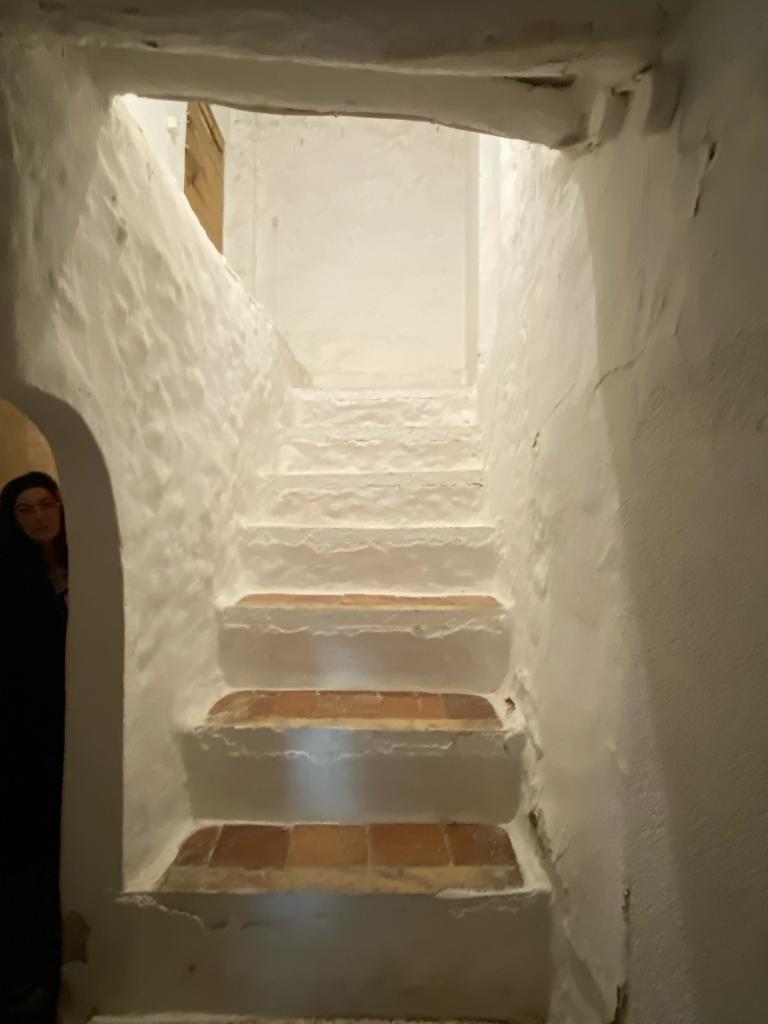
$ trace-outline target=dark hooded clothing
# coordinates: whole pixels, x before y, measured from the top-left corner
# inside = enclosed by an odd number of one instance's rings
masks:
[[[0,628],[2,632],[0,667],[3,712],[0,727],[0,794],[6,818],[5,839],[0,848],[4,918],[13,941],[0,969],[0,1018],[9,1024],[55,1024],[59,985],[61,942],[59,882],[60,832],[64,750],[66,590],[54,587],[42,550],[19,529],[15,513],[16,500],[23,491],[37,486],[47,489],[59,500],[58,485],[44,473],[31,473],[10,482],[0,494]],[[62,511],[62,531],[57,543],[66,566],[66,537]]]

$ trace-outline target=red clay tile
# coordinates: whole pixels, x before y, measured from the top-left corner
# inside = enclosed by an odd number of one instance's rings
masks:
[[[379,717],[395,719],[429,719],[445,717],[441,695],[412,692],[394,692],[383,692],[381,696],[382,702]]]
[[[251,691],[239,691],[226,694],[217,701],[210,710],[209,714],[214,715],[225,711],[236,710],[240,710],[243,704],[249,701],[251,695]]]
[[[443,700],[448,718],[457,719],[489,719],[495,717],[495,712],[491,704],[484,698],[478,696],[462,694],[445,694]]]
[[[446,717],[446,712],[442,695],[438,694],[422,694],[420,697],[420,709],[423,717],[431,719],[438,719]]]
[[[208,864],[212,852],[219,837],[220,826],[212,826],[198,830],[186,838],[181,845],[174,861],[174,866],[204,866]]]
[[[317,693],[313,691],[285,691],[276,694],[274,706],[274,714],[283,717],[293,717],[300,718],[313,716],[317,700]]]
[[[256,717],[269,714],[272,708],[274,694],[264,691],[238,691],[226,695],[214,704],[209,713],[209,720],[220,721],[230,723],[246,722]]]
[[[479,824],[447,824],[445,830],[453,861],[456,866],[477,866],[516,865],[516,859],[508,835],[501,828]]]
[[[318,717],[364,718],[377,716],[381,703],[381,698],[377,692],[355,691],[320,691],[317,696],[317,703],[314,714]]]
[[[287,861],[288,867],[341,867],[364,866],[368,863],[368,842],[367,829],[363,826],[345,826],[333,824],[323,825],[296,825],[293,830]]]
[[[380,717],[404,719],[416,719],[423,717],[418,694],[396,693],[382,693],[382,699]]]
[[[247,869],[278,868],[284,867],[288,850],[290,830],[284,827],[257,825],[226,825],[222,827],[221,836],[210,858],[210,867],[239,867]]]
[[[369,826],[371,864],[375,866],[400,866],[407,867],[448,865],[450,860],[442,826],[438,824],[378,824]]]

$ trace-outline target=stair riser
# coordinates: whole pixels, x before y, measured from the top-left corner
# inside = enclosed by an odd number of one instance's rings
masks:
[[[277,1017],[475,1019],[507,1021],[545,1018],[550,978],[548,896],[535,889],[492,897],[410,896],[394,895],[356,896],[315,893],[243,895],[140,895],[135,910],[125,905],[109,961],[101,964],[98,989],[93,995],[103,1014],[180,1013],[251,1015]]]
[[[461,370],[435,370],[426,374],[402,372],[399,366],[398,371],[388,374],[383,372],[349,371],[341,371],[330,373],[312,373],[312,384],[314,388],[332,390],[379,390],[389,388],[401,390],[416,391],[430,389],[457,389],[466,385],[466,374]]]
[[[381,428],[400,431],[405,428],[437,429],[449,426],[469,426],[476,423],[476,410],[472,401],[465,393],[450,393],[437,397],[406,397],[382,391],[378,396],[357,398],[335,397],[333,391],[316,398],[318,392],[305,393],[294,391],[293,418],[296,426],[313,428],[328,433],[352,428],[363,429]]]
[[[523,737],[519,734],[451,732],[380,731],[314,727],[296,729],[207,727],[185,734],[183,748],[194,818],[260,822],[312,822],[425,821],[442,820],[500,823],[512,820],[517,810]]]
[[[449,610],[397,612],[375,609],[364,612],[353,609],[256,609],[235,607],[221,611],[220,647],[222,668],[229,683],[235,688],[294,689],[335,689],[422,690],[434,692],[492,692],[499,688],[506,674],[509,656],[509,622],[503,611],[475,615],[454,613]]]
[[[477,468],[481,459],[480,445],[475,438],[449,438],[444,440],[429,440],[408,442],[398,441],[375,441],[295,439],[285,441],[280,448],[278,467],[282,472],[379,472]]]
[[[305,523],[309,520],[316,524],[344,522],[360,524],[373,523],[411,525],[415,523],[461,523],[483,517],[485,493],[482,483],[470,480],[453,483],[421,484],[409,481],[368,484],[350,482],[347,486],[330,486],[303,480],[300,475],[295,482],[283,476],[265,490],[263,518],[283,522]]]
[[[404,531],[402,536],[371,531],[298,531],[292,534],[284,530],[264,528],[245,531],[241,545],[243,577],[252,589],[273,590],[344,590],[433,594],[490,589],[495,577],[499,558],[493,531],[460,532],[452,539],[449,531],[415,535]]]

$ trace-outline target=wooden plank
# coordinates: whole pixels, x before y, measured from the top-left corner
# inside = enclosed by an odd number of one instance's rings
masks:
[[[223,251],[224,171],[224,141],[210,106],[206,103],[194,101],[188,104],[185,174],[185,193],[190,204],[212,242],[219,251]]]
[[[205,124],[212,137],[213,141],[223,155],[224,150],[224,140],[214,114],[209,104],[204,103],[199,104],[201,114]]]

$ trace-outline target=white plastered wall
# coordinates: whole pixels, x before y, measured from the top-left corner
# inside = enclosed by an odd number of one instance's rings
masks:
[[[65,819],[66,899],[99,918],[92,904],[108,870],[110,893],[119,888],[120,810],[124,800],[123,866],[128,881],[172,840],[189,809],[175,729],[220,684],[214,601],[235,584],[235,519],[258,494],[258,471],[269,461],[289,382],[302,380],[299,369],[266,317],[208,241],[181,193],[165,172],[120,100],[110,106],[77,57],[6,46],[0,106],[0,129],[5,137],[1,170],[6,203],[2,229],[6,322],[2,374],[5,393],[38,421],[55,449],[67,506],[72,561],[68,683],[68,738]]]
[[[515,606],[512,693],[527,717],[530,734],[527,771],[529,806],[536,811],[543,847],[554,863],[557,905],[576,956],[588,964],[597,984],[557,994],[565,1008],[584,1000],[584,1024],[612,1019],[617,989],[624,979],[623,872],[620,753],[617,749],[620,685],[628,676],[627,654],[621,642],[621,608],[625,600],[615,478],[598,395],[594,394],[598,365],[593,273],[586,212],[579,189],[571,180],[574,166],[556,154],[523,143],[484,141],[488,191],[494,193],[500,217],[496,238],[499,257],[498,274],[488,273],[487,286],[497,277],[498,344],[489,356],[480,398],[495,397],[489,471],[491,508],[504,519],[504,570]],[[564,982],[575,963],[564,945],[558,978]],[[591,1018],[591,1001],[601,1004],[598,1015]],[[493,245],[493,224],[489,222],[488,250]],[[486,196],[486,209],[494,208],[493,196]]]
[[[50,448],[44,436],[32,421],[10,402],[0,398],[0,489],[13,478],[31,471],[44,471],[55,478],[58,476]]]
[[[179,188],[183,191],[185,184],[185,154],[188,105],[186,101],[155,99],[128,93],[122,97],[125,107],[139,125],[146,140],[158,160],[166,165]],[[225,169],[227,140],[230,130],[230,120],[233,112],[230,108],[219,105],[212,105],[212,111],[225,142]]]
[[[320,386],[455,386],[465,381],[466,347],[468,175],[472,172],[472,138],[459,131],[414,122],[336,117],[284,117],[233,112],[228,143],[225,254],[242,279],[264,302],[281,333]]]
[[[768,998],[765,920],[768,888],[763,856],[766,843],[768,608],[768,302],[764,278],[768,219],[765,55],[768,44],[768,14],[753,0],[730,5],[704,2],[666,54],[682,70],[685,93],[673,128],[656,138],[642,135],[643,95],[617,141],[577,160],[511,141],[485,157],[486,186],[494,190],[493,159],[499,160],[499,191],[485,196],[485,210],[500,203],[498,334],[479,388],[486,422],[493,422],[489,455],[493,508],[506,523],[505,571],[515,602],[514,693],[530,724],[528,796],[553,865],[556,899],[572,949],[561,953],[558,978],[572,989],[556,993],[554,1019],[582,1024],[613,1019],[616,990],[628,961],[629,1001],[619,1017],[640,1024],[747,1024],[764,1016]],[[493,260],[480,275],[492,293]],[[622,911],[630,923],[628,956]]]
[[[139,125],[149,145],[157,158],[167,166],[180,189],[184,189],[187,103],[183,101],[149,99],[131,94],[127,94],[122,98],[126,108]]]

